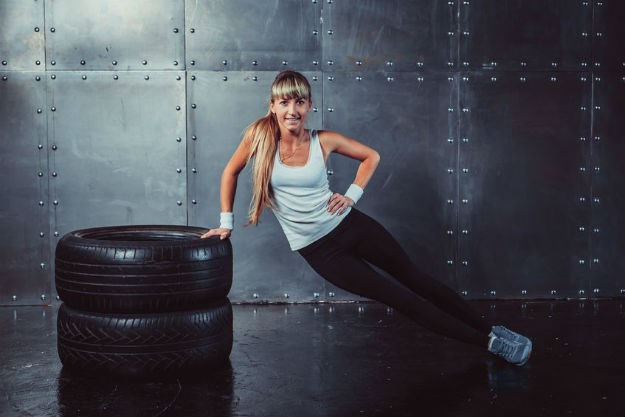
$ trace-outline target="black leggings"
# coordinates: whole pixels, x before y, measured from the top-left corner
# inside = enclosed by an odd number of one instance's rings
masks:
[[[417,269],[406,253],[388,231],[375,220],[353,207],[346,217],[332,232],[298,251],[317,273],[336,286],[352,293],[381,302],[401,312],[422,326],[436,333],[486,348],[491,325],[477,313],[455,291]],[[378,273],[371,264],[385,271],[396,279]]]

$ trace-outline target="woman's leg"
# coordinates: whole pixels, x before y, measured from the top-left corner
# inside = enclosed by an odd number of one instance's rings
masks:
[[[381,302],[396,309],[410,318],[420,325],[436,333],[485,348],[488,342],[488,331],[478,330],[453,316],[417,294],[403,284],[392,278],[382,275],[376,271],[351,250],[350,228],[343,229],[340,234],[335,234],[329,239],[323,238],[321,244],[314,245],[313,249],[303,250],[299,252],[313,268],[317,272],[327,280],[338,287],[355,294]]]
[[[356,217],[358,227],[354,227],[353,231],[360,234],[359,243],[356,248],[356,253],[368,262],[385,271],[394,277],[417,294],[436,305],[436,306],[483,333],[489,333],[492,325],[483,318],[456,292],[444,284],[419,270],[410,259],[408,255],[390,233],[378,222],[361,212],[357,211],[353,213]]]

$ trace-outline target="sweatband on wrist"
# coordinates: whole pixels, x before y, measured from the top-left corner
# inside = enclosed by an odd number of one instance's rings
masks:
[[[356,204],[357,202],[362,196],[364,192],[362,188],[359,186],[355,184],[351,184],[348,188],[344,195],[344,196],[348,197]]]
[[[234,217],[232,212],[221,212],[220,215],[220,228],[226,228],[232,230],[233,230],[234,222]]]

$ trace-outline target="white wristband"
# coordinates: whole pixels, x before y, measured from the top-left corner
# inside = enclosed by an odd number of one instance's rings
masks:
[[[351,184],[345,193],[344,196],[348,197],[356,204],[363,194],[364,192],[362,188],[355,184]]]
[[[231,212],[221,212],[220,215],[220,228],[226,228],[232,230],[233,230],[234,218],[233,213]]]

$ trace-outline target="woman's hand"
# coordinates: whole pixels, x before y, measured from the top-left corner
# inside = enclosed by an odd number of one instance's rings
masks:
[[[342,215],[347,209],[347,208],[351,207],[355,204],[352,199],[338,193],[334,193],[330,198],[327,205],[328,206],[328,210],[331,214],[335,214]]]
[[[211,229],[207,232],[205,234],[201,235],[201,238],[206,238],[214,236],[220,236],[220,240],[223,240],[231,236],[231,229],[225,228],[218,228],[214,229]]]

